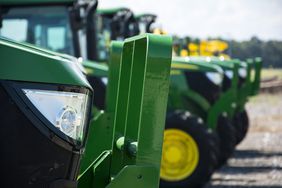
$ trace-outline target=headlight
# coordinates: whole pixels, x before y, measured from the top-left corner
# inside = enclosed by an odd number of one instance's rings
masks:
[[[219,85],[221,84],[223,79],[221,74],[216,72],[207,72],[206,75],[208,79],[214,83],[214,84]]]
[[[233,75],[233,71],[231,70],[227,70],[226,69],[225,74],[229,79],[232,79]]]
[[[33,89],[23,89],[23,91],[26,96],[36,108],[51,124],[63,133],[69,137],[73,138],[77,141],[82,141],[86,130],[85,129],[87,122],[86,123],[87,114],[89,106],[89,96],[84,93],[80,93],[60,91],[56,91]]]
[[[242,68],[244,67],[238,69],[240,70],[238,72],[240,77],[246,78],[247,74],[247,72],[246,68]]]

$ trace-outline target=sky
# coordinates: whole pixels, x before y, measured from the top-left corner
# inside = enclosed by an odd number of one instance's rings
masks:
[[[222,37],[226,39],[247,40],[254,36],[256,36],[263,40],[272,40],[270,39],[282,40],[282,0],[99,0],[99,8],[127,7],[134,11],[134,13],[153,13],[158,15],[158,25],[171,34],[175,34],[183,36],[199,37],[203,39],[209,37]]]

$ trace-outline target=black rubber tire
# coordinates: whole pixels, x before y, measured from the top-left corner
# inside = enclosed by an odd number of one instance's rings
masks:
[[[219,168],[223,166],[231,156],[233,154],[236,144],[236,131],[231,121],[227,118],[223,116],[221,116],[218,118],[218,122],[216,130],[219,138],[220,146],[220,155],[218,160],[218,164],[217,168]]]
[[[249,128],[249,118],[247,113],[245,109],[244,110],[235,114],[233,121],[236,128],[236,145],[238,144],[245,138]]]
[[[199,160],[198,165],[192,174],[184,179],[180,181],[166,181],[160,178],[160,188],[192,188],[201,187],[205,185],[209,180],[217,165],[217,160],[219,148],[217,139],[217,135],[212,131],[206,128],[208,127],[203,124],[203,121],[199,118],[190,114],[189,112],[178,111],[168,114],[166,124],[166,129],[179,129],[189,134],[195,141],[198,147],[199,151]]]

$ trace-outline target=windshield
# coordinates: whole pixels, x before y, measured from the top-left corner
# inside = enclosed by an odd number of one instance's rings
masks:
[[[100,15],[96,15],[96,25],[97,39],[97,43],[98,59],[101,60],[107,60],[109,54],[110,44],[112,36],[112,28],[111,28],[112,22],[110,18],[104,17]]]
[[[35,45],[41,47],[54,51],[67,54],[74,55],[74,50],[69,18],[67,7],[59,6],[53,7],[32,7],[14,8],[4,9],[4,13],[2,16],[2,26],[0,29],[0,36],[8,38],[21,42],[27,42]]]

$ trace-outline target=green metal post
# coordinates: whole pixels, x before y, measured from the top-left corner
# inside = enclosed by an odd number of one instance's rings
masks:
[[[117,97],[117,103],[114,120],[115,128],[115,141],[120,143],[113,144],[112,171],[112,176],[115,178],[109,187],[120,185],[120,181],[124,180],[125,185],[128,180],[117,178],[126,174],[133,175],[129,172],[137,170],[140,173],[137,178],[142,176],[143,181],[140,180],[140,187],[145,186],[154,187],[158,185],[162,143],[166,105],[166,99],[168,94],[171,57],[171,38],[163,36],[159,36],[147,34],[129,39],[125,41],[123,52]],[[140,167],[127,167],[130,165],[135,165]],[[155,182],[149,186],[149,182],[153,180]],[[146,174],[149,169],[150,175]],[[142,166],[148,166],[145,168],[140,168]],[[122,173],[117,174],[121,169]],[[162,44],[162,49],[158,46]],[[117,147],[121,143],[122,147]]]
[[[260,87],[261,71],[263,62],[261,58],[257,57],[259,58],[255,58],[254,62],[255,64],[255,78],[253,83],[252,94],[253,95],[254,95],[258,94]]]

